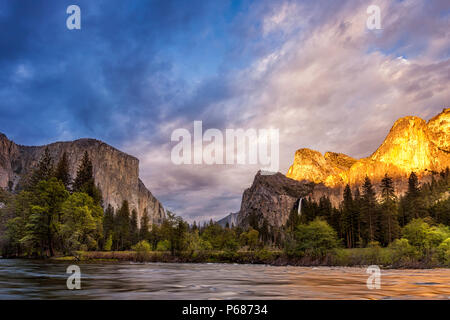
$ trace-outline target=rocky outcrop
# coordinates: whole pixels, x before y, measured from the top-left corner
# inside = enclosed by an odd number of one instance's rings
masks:
[[[323,155],[320,152],[304,148],[296,151],[293,165],[289,169],[286,175],[289,178],[300,181],[302,180],[306,180],[317,183],[325,183],[329,186],[335,186],[344,183],[346,179],[346,173],[357,160],[340,153],[328,152]]]
[[[269,226],[276,227],[281,227],[287,222],[290,213],[298,203],[299,199],[311,194],[314,185],[306,181],[300,182],[286,177],[282,174],[278,173],[271,175],[263,175],[259,171],[255,177],[252,186],[244,191],[242,199],[240,211],[238,212],[237,221],[238,225],[245,227],[248,226],[251,215],[256,215],[257,220],[261,223],[266,220]]]
[[[236,213],[231,213],[223,218],[217,221],[217,223],[221,226],[225,228],[227,225],[227,223],[229,227],[237,226],[238,225],[237,220],[238,216],[238,212]]]
[[[437,115],[430,120],[427,125],[429,130],[433,133],[433,141],[437,147],[441,150],[446,152],[450,152],[450,108],[448,108],[443,110],[443,112]]]
[[[396,121],[384,141],[376,151],[369,157],[357,160],[345,155],[327,152],[324,156],[319,152],[307,149],[301,149],[296,152],[293,165],[289,169],[286,176],[296,180],[308,180],[317,183],[322,183],[331,188],[341,187],[346,184],[355,185],[361,185],[367,175],[375,183],[379,182],[387,173],[401,184],[409,175],[413,171],[417,173],[421,179],[426,179],[430,173],[443,170],[450,165],[450,109],[448,108],[433,118],[427,123],[423,119],[411,116],[402,118]]]
[[[0,187],[5,188],[15,189],[21,178],[31,172],[38,162],[47,146],[53,159],[57,162],[65,151],[68,156],[71,176],[75,177],[77,169],[85,151],[87,151],[92,162],[95,181],[101,190],[105,207],[109,204],[115,208],[120,207],[123,200],[129,200],[130,209],[136,209],[140,218],[144,213],[148,213],[151,223],[160,224],[165,216],[164,208],[145,186],[139,178],[139,159],[120,151],[101,141],[93,139],[83,139],[67,142],[58,142],[43,146],[22,146],[16,144],[0,133]]]
[[[260,224],[266,219],[270,226],[277,227],[283,226],[287,222],[290,212],[295,209],[301,197],[310,197],[317,201],[324,196],[328,197],[334,206],[338,207],[341,200],[344,187],[347,183],[355,187],[361,186],[366,176],[370,177],[374,184],[374,188],[379,192],[379,182],[387,172],[394,180],[394,185],[398,194],[404,193],[407,189],[407,179],[412,171],[416,172],[423,183],[431,180],[431,173],[443,170],[450,165],[450,109],[444,109],[442,113],[431,119],[428,123],[417,117],[407,117],[397,120],[382,144],[369,158],[355,159],[341,153],[327,152],[323,155],[317,151],[305,148],[297,150],[295,154],[294,162],[285,176],[279,173],[272,175],[265,175],[257,174],[251,187],[244,192],[240,210],[237,218],[238,224],[244,227],[248,226],[249,216],[255,215]]]

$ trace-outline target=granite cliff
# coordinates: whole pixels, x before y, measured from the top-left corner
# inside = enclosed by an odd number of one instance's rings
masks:
[[[223,218],[217,221],[217,223],[221,226],[225,228],[227,225],[227,223],[229,227],[237,226],[238,224],[237,222],[238,212],[236,213],[231,213]]]
[[[123,200],[129,200],[130,209],[136,209],[140,218],[146,211],[149,216],[150,223],[160,224],[165,216],[165,210],[161,204],[145,186],[139,178],[139,159],[120,151],[101,141],[93,139],[83,139],[67,142],[58,142],[43,146],[26,146],[18,145],[7,138],[4,134],[0,134],[0,187],[14,190],[23,176],[30,173],[39,161],[44,150],[47,146],[53,159],[56,163],[65,151],[68,156],[71,176],[74,177],[79,164],[86,150],[93,164],[95,182],[101,189],[105,207],[109,204],[117,209],[121,204]]]
[[[237,216],[237,222],[239,226],[247,227],[249,222],[249,218],[252,214],[256,216],[257,220],[261,223],[266,220],[269,226],[276,227],[281,227],[287,222],[290,212],[298,203],[300,198],[304,197],[312,192],[314,185],[306,181],[300,182],[286,177],[282,174],[278,173],[271,175],[263,175],[259,171],[255,177],[252,186],[244,191],[240,210]]]
[[[378,183],[387,173],[397,181],[405,181],[409,175],[413,171],[422,178],[426,178],[429,174],[443,170],[450,165],[450,107],[427,122],[419,117],[410,116],[398,119],[394,124],[384,141],[372,155],[358,160],[342,154],[328,152],[323,155],[319,152],[307,149],[299,149],[295,154],[294,162],[285,176],[299,181],[308,180],[317,183],[321,183],[330,188],[341,187],[346,184],[355,185],[361,185],[367,175],[374,183]]]
[[[329,197],[333,205],[337,208],[342,198],[343,190],[346,184],[356,187],[361,186],[366,176],[370,177],[376,190],[379,191],[379,183],[386,173],[393,177],[396,190],[399,195],[407,190],[407,179],[412,171],[417,173],[422,182],[431,180],[431,173],[436,173],[450,166],[450,107],[427,122],[420,118],[411,116],[402,118],[396,121],[382,144],[372,155],[366,158],[356,159],[341,153],[327,152],[324,155],[317,151],[305,148],[297,150],[295,154],[294,162],[285,176],[280,173],[265,176],[258,173],[255,178],[251,187],[245,190],[237,217],[238,224],[244,227],[248,225],[248,217],[255,213],[260,222],[265,219],[271,227],[279,227],[285,224],[291,211],[298,207],[299,199],[303,197],[310,197],[317,201],[323,196]]]

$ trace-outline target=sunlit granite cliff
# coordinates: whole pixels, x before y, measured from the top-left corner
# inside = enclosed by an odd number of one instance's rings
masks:
[[[447,108],[428,122],[418,117],[410,116],[398,119],[394,124],[386,138],[377,150],[369,157],[357,160],[342,154],[328,152],[323,155],[319,152],[307,149],[299,149],[295,154],[294,162],[285,176],[299,181],[306,180],[323,184],[329,187],[339,187],[346,184],[355,185],[361,184],[366,176],[370,177],[374,182],[380,181],[386,172],[395,179],[406,179],[413,170],[420,176],[425,176],[433,172],[438,172],[450,166],[450,108]]]

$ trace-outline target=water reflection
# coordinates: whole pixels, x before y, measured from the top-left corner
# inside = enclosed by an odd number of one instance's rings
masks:
[[[66,269],[71,263],[52,263],[30,260],[0,260],[0,299],[159,299],[450,299],[450,269],[416,270],[382,270],[381,290],[369,290],[366,286],[367,275],[364,268],[300,267],[279,267],[259,265],[215,264],[174,264],[152,263],[145,264],[129,263],[79,263],[82,273],[81,290],[67,290],[66,283],[68,276]]]

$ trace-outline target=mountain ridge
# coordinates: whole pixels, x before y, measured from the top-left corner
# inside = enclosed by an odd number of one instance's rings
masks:
[[[129,200],[130,209],[136,209],[139,219],[146,212],[149,216],[150,223],[160,224],[165,216],[165,210],[162,205],[145,186],[139,177],[139,159],[115,148],[100,140],[89,138],[83,138],[71,141],[61,141],[39,146],[28,146],[16,144],[4,134],[0,132],[0,187],[14,190],[19,183],[20,179],[31,172],[39,160],[44,150],[48,147],[55,164],[62,156],[64,152],[68,154],[70,173],[73,178],[83,155],[86,150],[92,162],[95,181],[100,187],[105,206],[110,205],[117,209],[121,206],[122,200]]]
[[[354,187],[360,187],[366,176],[371,178],[375,191],[379,193],[379,183],[387,172],[392,178],[397,195],[406,192],[411,171],[416,170],[421,182],[431,182],[431,175],[450,166],[450,130],[450,108],[446,108],[427,122],[419,117],[409,116],[398,119],[394,124],[381,145],[367,158],[355,159],[342,153],[332,152],[327,152],[323,154],[318,151],[306,148],[299,149],[295,152],[294,161],[286,175],[279,173],[269,176],[263,176],[258,171],[251,186],[243,192],[241,206],[237,219],[239,226],[248,226],[249,217],[256,215],[259,219],[259,225],[265,220],[272,227],[278,228],[284,225],[289,218],[289,214],[299,206],[300,199],[306,197],[318,202],[323,197],[327,197],[334,207],[338,208],[341,201],[344,188],[347,183]]]
[[[450,165],[450,108],[444,108],[442,112],[432,118],[428,122],[416,116],[408,116],[397,119],[382,143],[368,158],[354,159],[344,154],[327,152],[323,155],[317,151],[309,149],[300,149],[296,151],[293,163],[285,176],[300,181],[305,180],[324,184],[328,187],[340,187],[346,184],[355,185],[361,185],[366,175],[376,182],[381,180],[386,172],[395,179],[406,179],[414,170],[420,177],[432,172],[438,172]],[[346,165],[338,165],[329,158],[328,154],[337,154],[336,158]]]

